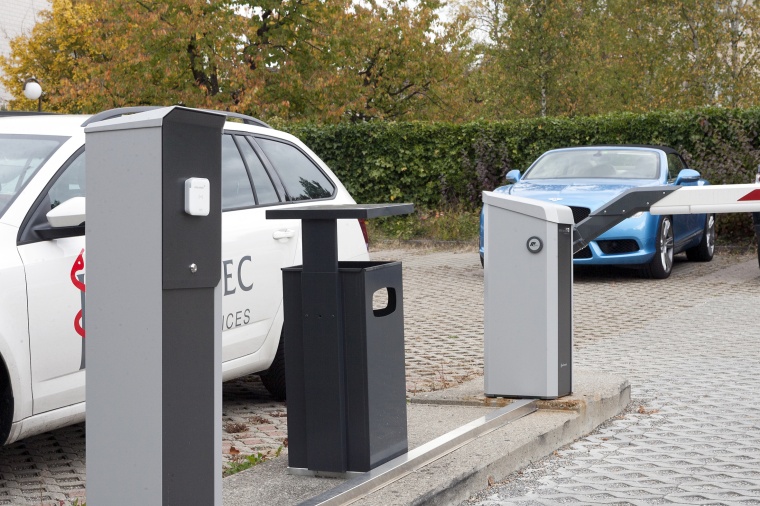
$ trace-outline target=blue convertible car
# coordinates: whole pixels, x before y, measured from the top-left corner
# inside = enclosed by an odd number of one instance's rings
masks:
[[[567,205],[572,209],[576,224],[595,210],[631,187],[665,185],[695,186],[708,184],[697,171],[687,168],[681,156],[672,148],[660,146],[626,146],[596,146],[559,149],[546,152],[533,163],[522,177],[519,170],[513,170],[506,174],[507,185],[493,191]],[[714,255],[715,220],[713,215],[690,215],[656,216],[643,212],[636,214],[598,237],[585,248],[574,255],[575,265],[624,265],[641,267],[653,278],[667,278],[671,273],[674,254],[684,251],[690,260],[710,261]],[[481,262],[484,256],[483,239],[483,216],[481,212],[480,241]]]

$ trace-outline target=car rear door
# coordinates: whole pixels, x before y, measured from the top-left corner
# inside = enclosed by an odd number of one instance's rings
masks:
[[[227,361],[256,352],[267,338],[282,300],[282,267],[293,265],[300,236],[300,220],[266,220],[266,209],[283,201],[285,196],[279,181],[267,171],[249,136],[225,134],[222,143],[222,162],[223,244],[222,254],[223,332],[223,360]]]

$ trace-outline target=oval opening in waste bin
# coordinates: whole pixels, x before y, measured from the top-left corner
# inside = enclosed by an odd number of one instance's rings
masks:
[[[392,314],[396,308],[396,292],[394,288],[386,287],[378,290],[373,293],[372,303],[373,307],[373,313],[375,317],[383,317]]]

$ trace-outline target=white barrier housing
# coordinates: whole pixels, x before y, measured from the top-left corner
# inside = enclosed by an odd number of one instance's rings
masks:
[[[484,191],[485,215],[485,250],[489,253],[485,255],[485,337],[484,341],[485,363],[485,395],[493,397],[555,398],[570,394],[572,390],[572,268],[573,216],[570,207]]]

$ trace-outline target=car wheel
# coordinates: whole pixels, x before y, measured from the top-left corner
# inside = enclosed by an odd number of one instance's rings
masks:
[[[715,243],[715,219],[714,215],[707,215],[704,231],[701,242],[695,247],[686,250],[687,258],[691,261],[695,261],[706,262],[711,261],[714,255]]]
[[[655,244],[655,253],[654,257],[646,270],[649,276],[654,279],[666,279],[671,273],[673,264],[674,248],[674,238],[671,217],[662,217],[659,222]]]
[[[269,369],[259,374],[263,384],[272,397],[278,401],[284,401],[286,397],[285,359],[284,354],[284,340],[281,335],[277,351],[273,361]]]

